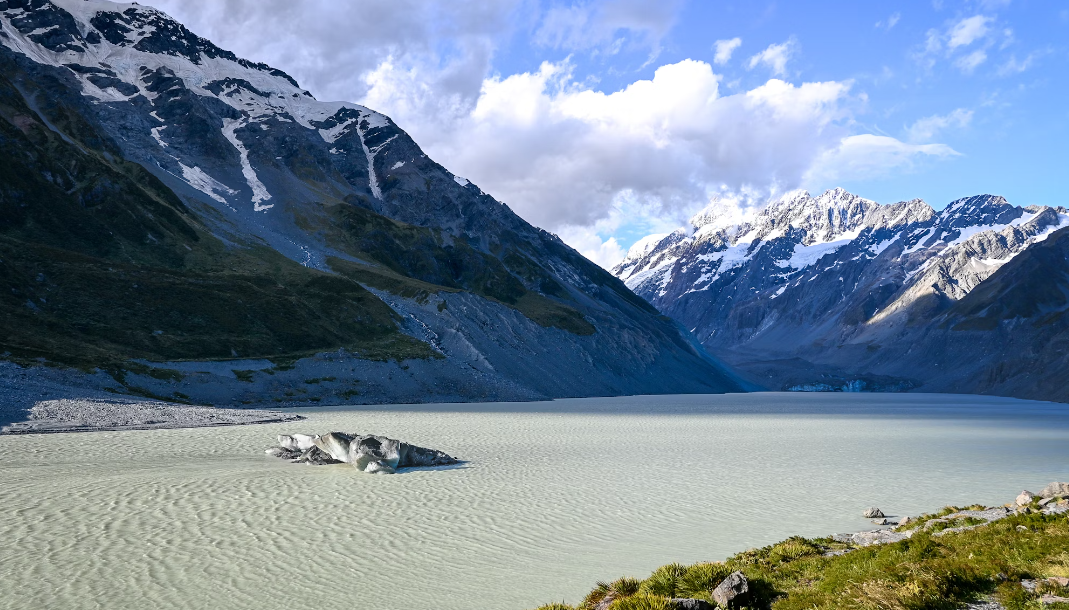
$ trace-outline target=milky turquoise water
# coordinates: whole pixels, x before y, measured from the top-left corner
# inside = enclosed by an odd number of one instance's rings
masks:
[[[1036,490],[1052,480],[1069,480],[1069,409],[1064,405],[975,397],[915,395],[751,395],[567,400],[550,403],[331,408],[301,411],[309,420],[295,424],[202,429],[0,437],[0,608],[198,608],[257,609],[299,607],[391,610],[524,609],[555,600],[577,601],[596,581],[646,573],[663,563],[721,559],[732,553],[794,535],[818,536],[867,528],[859,513],[873,504],[891,515],[915,514],[951,503],[1004,503],[1025,488]],[[315,467],[288,464],[262,455],[276,434],[332,430],[383,434],[443,450],[466,461],[459,469],[368,476],[345,466]]]

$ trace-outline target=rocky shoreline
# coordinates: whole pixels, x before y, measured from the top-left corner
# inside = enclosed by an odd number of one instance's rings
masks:
[[[600,582],[576,607],[561,602],[542,606],[537,610],[701,610],[757,608],[822,608],[921,608],[956,607],[971,610],[1069,609],[1069,528],[1064,521],[1069,512],[1069,483],[1053,482],[1038,493],[1025,491],[1003,506],[946,507],[942,512],[914,517],[888,518],[879,508],[870,508],[860,516],[884,527],[812,540],[795,537],[765,548],[745,551],[720,562],[663,566],[644,580],[626,577],[610,582]]]
[[[289,422],[305,419],[295,414],[267,411],[240,409],[224,409],[211,407],[180,405],[155,401],[140,401],[129,399],[83,399],[40,400],[30,408],[27,419],[0,427],[0,434],[28,434],[191,428]]]

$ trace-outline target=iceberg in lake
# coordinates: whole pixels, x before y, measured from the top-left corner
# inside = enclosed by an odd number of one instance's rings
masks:
[[[456,464],[457,460],[441,451],[417,446],[383,436],[333,432],[323,435],[278,435],[279,446],[266,450],[267,454],[297,463],[305,463],[315,465],[349,463],[362,472],[375,473],[393,473],[402,468],[438,466]]]

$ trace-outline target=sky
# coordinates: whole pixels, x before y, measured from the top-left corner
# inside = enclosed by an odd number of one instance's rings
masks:
[[[775,1],[641,0],[149,0],[194,31],[241,56],[286,70],[319,99],[358,102],[388,115],[435,160],[507,204],[529,222],[550,231],[602,266],[611,267],[642,236],[672,231],[708,205],[730,217],[754,212],[779,194],[802,187],[815,194],[836,186],[884,204],[921,197],[938,210],[957,198],[984,193],[1003,195],[1014,205],[1069,205],[1065,187],[1069,171],[1069,4],[1060,0]]]

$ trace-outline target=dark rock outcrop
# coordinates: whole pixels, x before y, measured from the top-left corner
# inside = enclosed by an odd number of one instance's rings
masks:
[[[734,608],[746,605],[749,595],[749,583],[745,576],[742,572],[736,571],[731,574],[713,590],[712,595],[715,602],[722,608]]]

